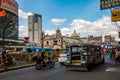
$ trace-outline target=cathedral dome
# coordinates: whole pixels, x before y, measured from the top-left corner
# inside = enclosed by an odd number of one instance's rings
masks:
[[[78,32],[77,34],[75,29],[71,36],[72,37],[79,37]]]

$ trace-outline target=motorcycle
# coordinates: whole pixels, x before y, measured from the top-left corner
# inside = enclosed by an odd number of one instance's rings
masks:
[[[35,67],[38,71],[39,70],[44,67],[54,68],[55,66],[55,62],[49,59],[45,62],[42,60],[36,62]],[[47,64],[47,65],[46,66],[46,64]]]

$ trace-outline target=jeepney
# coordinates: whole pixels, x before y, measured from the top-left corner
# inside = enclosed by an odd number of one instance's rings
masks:
[[[69,47],[68,61],[69,60],[68,62],[67,60],[65,65],[67,69],[74,70],[83,70],[87,71],[91,68],[98,64],[104,63],[104,54],[103,56],[101,45],[90,44],[86,43],[78,43],[80,44],[73,43],[75,44],[70,44]]]

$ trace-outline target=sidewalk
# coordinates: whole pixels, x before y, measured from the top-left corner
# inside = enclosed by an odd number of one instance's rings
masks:
[[[27,65],[25,61],[17,61],[15,66],[7,67],[7,69],[1,68],[0,69],[0,73],[3,72],[9,71],[17,69],[25,68],[26,67],[30,67],[35,65],[35,63],[28,64]]]

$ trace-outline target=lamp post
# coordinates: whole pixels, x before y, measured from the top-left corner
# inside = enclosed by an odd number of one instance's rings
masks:
[[[44,45],[44,32],[41,33],[42,37],[41,46],[43,49]]]

